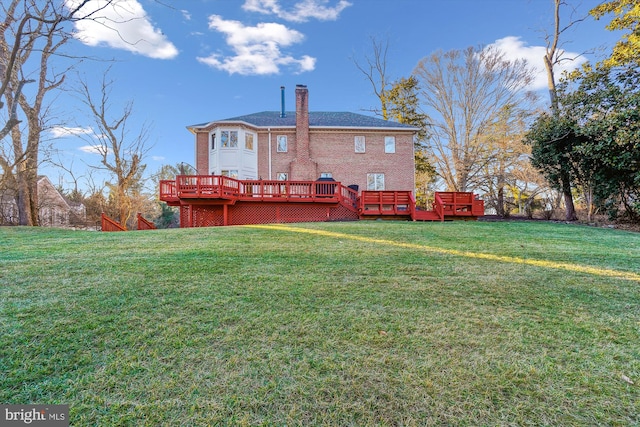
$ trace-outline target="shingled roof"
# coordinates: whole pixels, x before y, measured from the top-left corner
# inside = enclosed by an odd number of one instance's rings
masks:
[[[309,128],[347,128],[370,129],[419,130],[416,127],[365,115],[347,112],[317,112],[309,111]],[[265,111],[256,113],[205,123],[188,126],[189,129],[208,127],[213,124],[230,123],[235,123],[242,122],[260,128],[275,127],[296,127],[296,111],[290,111],[286,112],[285,117],[281,117],[281,112],[277,111]]]

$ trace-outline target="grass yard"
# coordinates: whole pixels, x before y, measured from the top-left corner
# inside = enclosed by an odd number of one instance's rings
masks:
[[[441,425],[624,426],[640,424],[640,234],[563,224],[516,222],[413,223],[372,221],[105,233],[26,228],[0,228],[0,403],[69,404],[72,426],[337,425]]]

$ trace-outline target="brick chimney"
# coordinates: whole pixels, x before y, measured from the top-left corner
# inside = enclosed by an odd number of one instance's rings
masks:
[[[304,180],[309,181],[317,179],[317,163],[312,160],[310,156],[309,114],[308,103],[308,88],[304,85],[297,85],[295,90],[296,98],[296,157],[291,164],[291,180]]]

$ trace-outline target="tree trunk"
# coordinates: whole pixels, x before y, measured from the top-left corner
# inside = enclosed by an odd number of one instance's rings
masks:
[[[548,85],[548,89],[550,98],[551,108],[555,117],[559,114],[559,106],[557,98],[557,92],[551,57],[545,54],[544,60],[547,77]]]
[[[593,196],[593,190],[591,185],[587,185],[585,190],[584,191],[585,199],[587,206],[587,221],[590,222],[592,221],[594,211]]]
[[[562,194],[564,199],[565,209],[565,221],[575,221],[578,219],[576,213],[571,190],[571,186],[569,178],[565,173],[562,179]]]
[[[38,190],[37,186],[38,180],[38,161],[39,135],[40,131],[39,128],[36,135],[30,130],[29,135],[29,139],[26,162],[27,167],[26,174],[26,185],[28,188],[28,193],[29,197],[28,201],[31,226],[39,226],[39,211]]]
[[[497,190],[497,192],[496,211],[497,215],[504,218],[505,216],[504,195],[504,188],[500,183]]]
[[[30,202],[31,198],[29,188],[26,177],[27,173],[24,161],[17,165],[16,176],[16,197],[15,199],[18,211],[18,225],[26,226],[30,226],[34,225],[32,220]]]

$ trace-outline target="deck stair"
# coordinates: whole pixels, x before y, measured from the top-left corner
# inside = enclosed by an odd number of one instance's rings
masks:
[[[416,208],[414,215],[412,218],[415,221],[441,221],[444,219],[443,218],[439,216],[437,212],[435,210],[427,211],[420,209]]]

